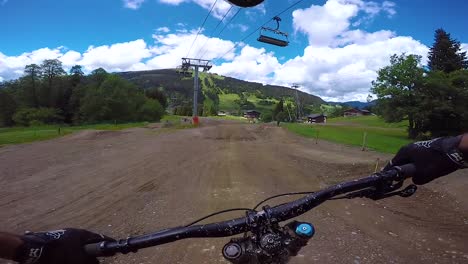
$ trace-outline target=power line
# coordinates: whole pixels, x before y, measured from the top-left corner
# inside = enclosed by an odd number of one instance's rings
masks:
[[[214,9],[218,1],[219,0],[215,0],[210,10],[204,20],[198,31],[194,40],[192,43],[190,48],[188,52],[186,57],[188,57],[190,53],[190,52],[194,45],[205,24],[208,18]]]
[[[239,44],[240,43],[244,42],[247,39],[260,30],[266,25],[274,19],[272,18],[266,22],[262,25],[253,31],[234,45],[234,46],[221,56],[217,58],[221,58],[225,56],[230,52],[236,48]],[[295,6],[304,1],[305,0],[299,0],[277,14],[273,17],[278,17],[280,16]]]
[[[214,35],[214,34],[220,25],[224,20],[228,14],[229,14],[233,7],[234,6],[231,6],[218,23],[212,32],[211,36],[212,35]],[[202,45],[197,53],[197,55],[194,57],[198,57],[198,54],[200,54],[203,49],[209,40],[209,38],[207,38],[203,45]],[[202,58],[201,56],[200,58]]]
[[[222,32],[226,29],[229,24],[234,21],[234,20],[243,8],[239,8],[235,14],[233,16],[224,26],[221,30],[215,37],[216,38],[220,36]],[[204,53],[199,57],[202,58],[207,54],[208,50],[206,47]]]

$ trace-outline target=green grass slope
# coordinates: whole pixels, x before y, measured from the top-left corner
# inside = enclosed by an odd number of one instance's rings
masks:
[[[403,146],[411,142],[407,135],[406,127],[404,123],[398,124],[389,124],[384,122],[376,116],[371,116],[367,117],[361,117],[348,119],[340,118],[330,120],[330,124],[321,125],[301,124],[285,123],[284,127],[297,134],[305,137],[322,139],[334,142],[357,146],[362,146],[364,134],[367,133],[367,141],[366,145],[368,149],[386,153],[395,153]]]

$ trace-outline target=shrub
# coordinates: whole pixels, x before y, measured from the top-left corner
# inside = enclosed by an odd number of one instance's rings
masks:
[[[13,119],[17,125],[26,126],[37,124],[50,124],[62,122],[63,118],[60,113],[60,110],[53,108],[23,108],[14,113]]]
[[[273,116],[271,112],[265,112],[261,114],[261,120],[266,123],[272,122],[273,120]]]
[[[165,111],[164,110],[163,105],[162,107],[158,100],[148,98],[143,105],[139,108],[138,113],[138,119],[141,121],[148,121],[159,122],[163,116]]]

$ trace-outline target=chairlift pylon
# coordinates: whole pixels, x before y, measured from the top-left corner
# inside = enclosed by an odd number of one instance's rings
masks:
[[[275,20],[277,24],[277,26],[275,29],[267,27],[262,27],[260,30],[260,35],[258,39],[256,39],[260,42],[261,42],[281,47],[285,47],[289,45],[289,43],[288,34],[279,30],[280,26],[281,18],[277,16],[276,16],[272,19]],[[269,36],[266,35],[265,32],[271,32],[282,37],[282,39]]]

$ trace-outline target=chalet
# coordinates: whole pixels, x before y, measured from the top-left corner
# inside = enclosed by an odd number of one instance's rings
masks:
[[[261,114],[261,113],[255,110],[248,110],[244,113],[244,117],[246,118],[253,119],[259,119],[259,118]]]
[[[327,119],[327,116],[323,114],[312,114],[307,116],[307,122],[310,123],[326,123]]]
[[[365,116],[373,114],[369,111],[367,110],[363,110],[354,108],[349,110],[344,111],[344,117],[361,116]]]

